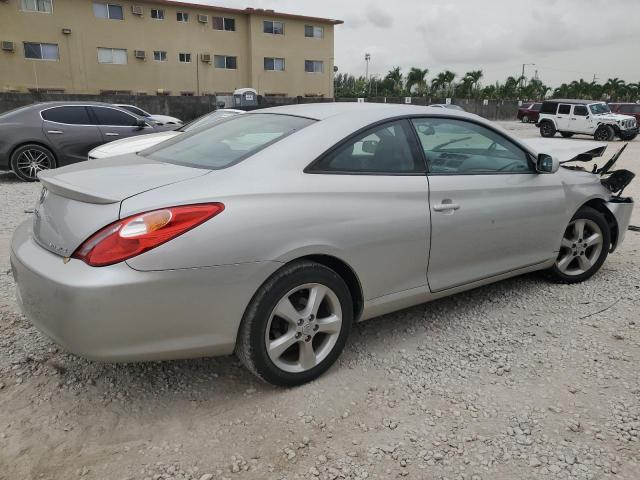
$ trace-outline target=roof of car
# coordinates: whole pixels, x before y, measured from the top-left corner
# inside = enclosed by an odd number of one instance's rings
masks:
[[[605,103],[600,101],[595,100],[573,99],[551,99],[549,100],[545,100],[545,103],[550,102],[555,103],[576,104],[587,105],[597,103]]]
[[[355,114],[366,116],[369,121],[375,121],[396,116],[428,114],[448,116],[456,115],[479,118],[475,115],[459,110],[446,109],[435,107],[401,104],[369,103],[343,102],[327,102],[321,103],[300,104],[266,108],[252,111],[251,114],[273,113],[300,116],[317,120],[323,120],[330,117]]]
[[[115,105],[108,103],[104,102],[86,101],[50,101],[46,102],[37,103],[30,106],[36,108],[47,108],[59,106],[76,105],[86,105],[105,106],[112,107]]]

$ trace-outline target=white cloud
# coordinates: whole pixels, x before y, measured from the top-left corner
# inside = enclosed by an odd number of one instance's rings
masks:
[[[502,80],[509,75],[520,75],[522,63],[535,63],[536,67],[527,67],[530,76],[536,68],[543,81],[552,85],[582,77],[590,80],[596,74],[598,78],[619,77],[629,82],[640,82],[640,64],[637,60],[637,51],[640,46],[640,30],[636,25],[640,14],[640,0],[398,0],[391,2],[364,0],[254,0],[247,6],[248,0],[190,0],[222,6],[267,8],[299,14],[344,19],[346,24],[336,26],[335,47],[336,63],[342,72],[364,74],[364,53],[369,52],[372,56],[370,71],[383,75],[397,64],[406,71],[413,66],[430,69],[430,76],[448,68],[462,75],[468,70],[483,69],[486,83]]]

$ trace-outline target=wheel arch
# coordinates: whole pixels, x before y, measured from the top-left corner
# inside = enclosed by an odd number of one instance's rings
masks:
[[[13,156],[17,149],[27,145],[37,145],[41,147],[46,148],[52,154],[57,167],[58,163],[58,159],[56,154],[54,150],[51,146],[40,140],[29,140],[27,141],[22,141],[12,147],[8,156],[9,163],[8,164],[11,169],[11,161]]]
[[[589,207],[603,214],[609,226],[611,241],[610,253],[612,253],[617,247],[619,235],[619,226],[616,218],[606,205],[606,201],[600,198],[593,198],[581,205],[578,210],[585,207]]]

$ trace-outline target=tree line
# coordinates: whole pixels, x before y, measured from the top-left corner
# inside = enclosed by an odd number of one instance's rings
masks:
[[[583,79],[563,84],[554,89],[544,84],[540,79],[510,76],[502,82],[498,81],[493,84],[483,85],[481,81],[483,77],[483,70],[468,71],[462,76],[447,69],[428,79],[429,70],[413,67],[405,76],[400,67],[395,67],[384,76],[357,77],[347,73],[338,73],[335,77],[335,96],[348,98],[378,96],[429,96],[439,98],[453,97],[457,98],[501,100],[516,100],[531,101],[554,97],[616,101],[636,101],[640,99],[640,82],[628,83],[618,78],[611,78],[602,84],[595,81],[588,82]]]

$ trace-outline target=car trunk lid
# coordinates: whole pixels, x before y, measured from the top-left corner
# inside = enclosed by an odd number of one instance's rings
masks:
[[[101,228],[119,219],[120,205],[123,200],[134,195],[170,184],[207,174],[210,171],[159,162],[134,155],[128,155],[121,157],[94,161],[43,172],[39,175],[43,188],[34,211],[33,234],[35,241],[47,250],[64,257],[69,257],[84,240]]]

